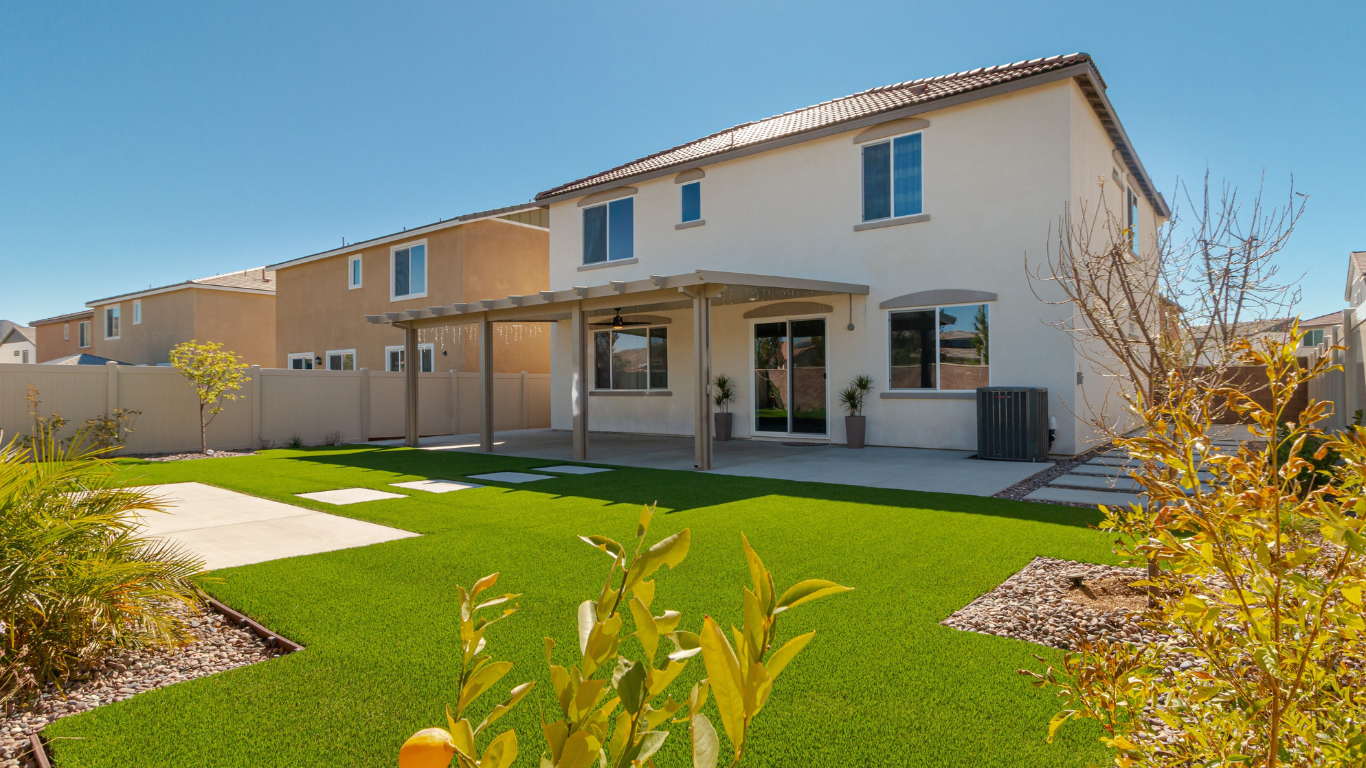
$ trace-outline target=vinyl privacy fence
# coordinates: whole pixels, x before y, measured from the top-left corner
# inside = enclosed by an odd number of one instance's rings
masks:
[[[235,450],[284,445],[296,436],[308,444],[320,444],[337,432],[345,443],[403,436],[403,372],[268,369],[252,366],[236,401],[229,402],[207,430],[209,448]],[[123,452],[137,455],[199,450],[198,401],[188,381],[172,368],[111,365],[99,366],[0,365],[0,426],[7,442],[13,435],[30,432],[32,423],[24,393],[30,385],[38,389],[41,415],[59,413],[69,421],[64,436],[88,419],[112,413],[116,408],[139,411]],[[419,418],[421,435],[467,434],[479,430],[479,389],[478,372],[419,373]],[[522,373],[494,373],[494,426],[496,430],[550,427],[550,375]]]

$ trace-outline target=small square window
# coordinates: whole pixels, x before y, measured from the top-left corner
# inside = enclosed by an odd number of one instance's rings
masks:
[[[311,351],[307,353],[293,353],[288,355],[288,368],[295,370],[314,370],[314,355]]]
[[[863,181],[863,221],[868,221],[921,214],[924,208],[923,200],[922,133],[915,133],[883,142],[866,146],[862,149]]]
[[[343,370],[348,371],[355,370],[355,350],[334,350],[326,352],[327,369],[337,371]]]
[[[583,264],[589,264],[633,258],[633,240],[634,198],[628,197],[605,204],[583,209]]]
[[[667,390],[668,384],[667,326],[595,332],[594,338],[595,388],[618,390]]]

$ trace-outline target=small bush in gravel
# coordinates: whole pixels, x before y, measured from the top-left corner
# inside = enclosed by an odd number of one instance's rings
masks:
[[[1134,406],[1146,429],[1142,436],[1117,441],[1143,465],[1137,474],[1150,507],[1106,508],[1103,528],[1118,534],[1115,551],[1130,564],[1157,563],[1157,574],[1135,584],[1149,588],[1155,600],[1143,618],[1160,639],[1148,644],[1096,639],[1041,673],[1023,670],[1038,686],[1055,690],[1067,703],[1049,725],[1050,736],[1069,719],[1099,720],[1118,766],[1361,766],[1366,759],[1366,623],[1362,615],[1366,584],[1366,430],[1356,427],[1329,439],[1311,426],[1328,414],[1324,403],[1311,403],[1279,437],[1289,451],[1277,450],[1278,432],[1296,388],[1330,369],[1324,358],[1305,371],[1294,356],[1298,329],[1288,342],[1240,343],[1244,364],[1264,367],[1272,405],[1264,408],[1243,391],[1189,386],[1173,375],[1168,399],[1159,407]],[[1222,402],[1251,422],[1255,439],[1230,456],[1211,451],[1207,436]],[[1339,464],[1318,469],[1300,454],[1310,439],[1323,441],[1312,457],[1320,463],[1333,451],[1342,456]],[[1326,482],[1302,483],[1304,472],[1327,472]]]
[[[165,504],[143,492],[118,488],[113,467],[100,457],[110,449],[89,448],[89,436],[80,432],[64,445],[51,435],[22,447],[15,442],[0,450],[0,615],[0,699],[7,708],[27,700],[47,684],[60,681],[95,664],[113,650],[179,646],[190,637],[183,615],[166,610],[170,602],[195,603],[191,577],[203,572],[203,562],[162,541],[141,537],[138,511],[164,512]]]

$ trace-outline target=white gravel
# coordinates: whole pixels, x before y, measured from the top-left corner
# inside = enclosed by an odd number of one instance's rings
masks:
[[[53,688],[43,693],[33,705],[0,720],[0,768],[29,768],[37,765],[30,755],[28,734],[39,731],[54,720],[128,698],[142,692],[273,658],[279,654],[249,630],[231,625],[219,613],[207,612],[189,618],[197,640],[176,651],[130,652],[116,655],[106,662],[103,669],[90,675],[88,679],[70,684],[64,696]]]

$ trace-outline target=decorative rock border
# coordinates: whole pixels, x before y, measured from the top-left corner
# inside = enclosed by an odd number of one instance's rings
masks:
[[[240,612],[201,592],[200,597],[205,605],[225,618],[227,623],[249,631],[257,637],[269,648],[275,650],[278,656],[304,650],[304,646],[272,631],[253,619]],[[41,730],[28,734],[30,752],[26,761],[22,755],[18,759],[18,765],[22,766],[26,765],[38,768],[53,768],[44,743]]]

